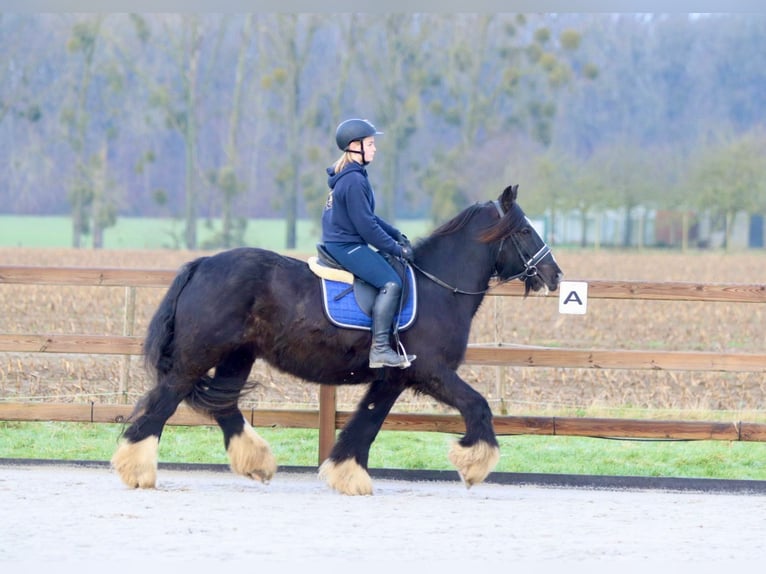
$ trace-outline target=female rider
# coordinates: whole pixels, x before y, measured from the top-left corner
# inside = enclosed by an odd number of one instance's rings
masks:
[[[398,274],[379,252],[383,252],[412,261],[413,251],[408,239],[397,229],[376,215],[374,193],[365,167],[373,161],[376,150],[374,135],[383,135],[367,120],[354,118],[343,121],[336,129],[336,144],[343,153],[327,171],[330,190],[322,217],[322,241],[327,251],[346,269],[378,289],[372,312],[372,343],[369,359],[369,368],[392,367],[406,368],[415,359],[414,355],[401,355],[391,348],[390,339],[393,319],[398,307],[403,283]]]

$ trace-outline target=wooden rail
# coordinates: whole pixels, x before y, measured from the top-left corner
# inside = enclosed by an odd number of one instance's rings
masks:
[[[548,367],[569,368],[644,370],[683,370],[721,372],[766,372],[766,354],[727,353],[686,351],[598,350],[512,346],[471,345],[466,351],[465,364],[488,366]],[[142,355],[142,338],[135,336],[115,336],[68,334],[26,335],[16,334],[0,334],[0,351],[36,353],[64,353],[81,354],[85,348],[88,354]]]
[[[149,287],[168,287],[178,270],[102,268],[63,267],[15,266],[0,266],[0,284],[25,284],[48,285]]]
[[[665,440],[715,440],[761,442],[766,440],[766,424],[741,422],[684,421],[536,416],[494,416],[493,421],[495,431],[499,436],[530,435],[573,436],[611,438],[635,438]],[[53,403],[0,403],[0,420],[13,421],[47,421],[109,423],[124,423],[131,412],[133,406],[121,405]],[[458,415],[417,414],[390,413],[384,422],[383,429],[461,434],[465,432],[464,420]],[[316,411],[277,409],[247,409],[242,412],[253,427],[321,429],[322,415]],[[215,420],[182,405],[168,421],[168,425],[183,426],[216,425]],[[352,416],[352,412],[332,412],[334,424],[327,427],[333,430],[344,426]]]
[[[661,300],[668,301],[702,301],[766,303],[766,284],[704,284],[689,282],[604,281],[600,280],[588,280],[588,298]],[[175,276],[178,270],[63,267],[40,267],[34,266],[0,265],[0,284],[76,285],[85,286],[167,287]],[[488,296],[524,296],[524,287],[519,281],[497,285],[489,292]]]
[[[599,299],[629,299],[675,301],[740,302],[745,303],[766,303],[766,284],[704,284],[689,282],[662,282],[582,280],[588,282],[588,297]],[[490,291],[489,295],[501,296],[506,295],[523,295],[523,284],[515,282],[498,285]]]
[[[624,350],[592,350],[515,346],[472,345],[467,350],[465,360],[467,364],[536,367],[649,370],[698,370],[724,372],[766,372],[766,354]],[[547,417],[518,417],[498,416],[493,419],[498,435],[536,434],[667,439],[684,439],[766,441],[766,425],[741,422],[732,423]],[[111,286],[127,287],[125,325],[132,324],[132,306],[127,303],[136,288],[167,288],[177,270],[61,267],[0,266],[0,284]],[[706,284],[675,282],[612,281],[588,280],[589,298],[756,303],[766,303],[766,284]],[[143,341],[126,328],[123,336],[43,334],[0,334],[0,352],[140,355]],[[319,429],[319,459],[323,461],[332,446],[336,430],[346,423],[352,413],[336,412],[334,386],[320,386],[319,411],[251,410],[246,414],[253,425]],[[55,420],[101,422],[122,422],[132,409],[124,405],[99,405],[0,403],[0,420]],[[463,433],[463,420],[456,415],[389,414],[383,429]],[[211,424],[212,420],[180,407],[169,424]],[[523,296],[523,284],[515,282],[495,286],[488,294],[492,296]]]

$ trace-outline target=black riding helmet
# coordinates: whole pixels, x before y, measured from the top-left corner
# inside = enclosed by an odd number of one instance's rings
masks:
[[[354,118],[346,120],[340,123],[336,130],[336,141],[338,148],[345,152],[360,153],[362,156],[363,163],[366,163],[363,150],[359,152],[352,151],[348,149],[349,145],[354,141],[360,141],[367,137],[375,135],[382,135],[383,133],[376,130],[375,126],[367,120]]]

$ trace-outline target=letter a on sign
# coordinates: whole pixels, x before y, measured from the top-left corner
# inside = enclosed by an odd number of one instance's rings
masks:
[[[588,286],[587,282],[564,281],[559,284],[559,313],[564,314],[585,314],[587,309],[587,296]]]

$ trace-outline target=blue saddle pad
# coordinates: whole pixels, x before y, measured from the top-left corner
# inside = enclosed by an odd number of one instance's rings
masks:
[[[352,286],[347,283],[322,278],[323,307],[328,320],[337,327],[365,330],[371,330],[372,320],[371,315],[360,307]],[[408,267],[408,278],[406,285],[408,292],[400,313],[395,316],[394,322],[398,322],[398,330],[403,331],[410,327],[415,321],[417,309],[417,299],[415,278],[413,269]],[[367,285],[371,289],[375,289],[371,286]]]

